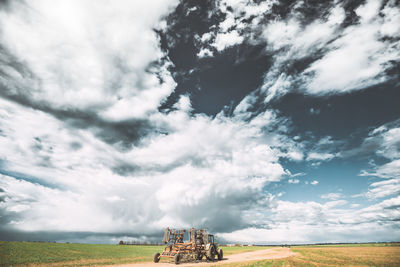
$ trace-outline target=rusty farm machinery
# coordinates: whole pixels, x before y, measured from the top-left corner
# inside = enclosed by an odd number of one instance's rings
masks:
[[[189,236],[189,241],[184,243],[183,239],[185,234],[185,230],[179,230],[166,228],[164,232],[163,242],[166,246],[161,254],[157,252],[154,256],[154,262],[157,263],[162,257],[174,259],[175,264],[179,264],[181,260],[190,261],[201,261],[204,257],[210,261],[214,261],[217,256],[219,261],[223,259],[223,251],[218,246],[214,239],[214,235],[209,234],[206,229],[199,229],[197,230],[193,228],[189,230],[188,234]]]

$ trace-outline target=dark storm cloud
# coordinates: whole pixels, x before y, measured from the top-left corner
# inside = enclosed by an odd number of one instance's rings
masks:
[[[23,219],[25,214],[22,212],[16,212],[15,210],[7,208],[8,204],[10,201],[17,205],[23,206],[28,205],[36,199],[32,196],[28,196],[24,198],[17,196],[11,194],[4,189],[0,188],[0,204],[2,201],[4,205],[0,205],[0,240],[8,240],[3,238],[7,231],[12,229],[13,226],[9,227],[12,223]],[[37,182],[37,180],[33,181],[29,176],[29,178],[25,177],[20,177],[23,179],[29,180],[33,182]],[[0,175],[5,174],[3,171],[0,171]],[[15,176],[18,177],[18,175]],[[4,234],[1,233],[4,232]]]
[[[16,2],[17,1],[22,2],[18,0],[0,0],[0,10],[1,10],[9,11],[10,9],[11,4],[12,6],[12,2]]]
[[[142,137],[155,130],[155,127],[149,122],[147,118],[138,118],[106,119],[98,114],[106,108],[110,107],[103,103],[96,106],[80,108],[72,104],[60,105],[56,105],[52,103],[52,99],[42,100],[36,100],[36,94],[47,94],[43,91],[45,87],[42,77],[34,71],[28,63],[16,56],[2,44],[0,44],[0,97],[7,99],[27,107],[42,111],[49,114],[66,123],[69,127],[89,130],[99,138],[105,142],[116,146],[121,150],[129,149],[134,145],[138,145]],[[104,84],[104,90],[115,95],[119,95],[118,88],[125,86],[122,83],[124,76],[132,75],[132,70],[122,55],[107,55],[110,59],[112,67],[112,71],[104,73],[109,78]],[[51,67],[48,71],[60,78],[59,83],[66,85],[65,91],[78,91],[82,88],[74,88],[72,82],[68,78],[70,74],[65,71],[60,62],[60,66],[46,65]],[[150,75],[154,75],[158,78],[160,87],[165,81],[160,69],[167,62],[166,57],[161,58],[150,62],[143,72]],[[132,86],[140,91],[145,89],[144,80],[150,77],[143,75],[137,75],[138,78]],[[9,1],[1,1],[0,7],[7,7],[11,5]],[[113,96],[108,95],[104,95],[105,100]],[[38,18],[33,17],[33,22]],[[62,93],[58,97],[63,97]],[[80,147],[72,145],[72,147]],[[2,131],[0,128],[0,135]]]
[[[5,163],[1,164],[1,160],[0,163],[0,175],[4,175],[15,178],[15,179],[29,182],[36,185],[40,185],[46,188],[57,189],[64,189],[66,188],[54,182],[49,181],[49,182],[42,180],[44,179],[27,174],[14,171],[10,170],[6,170],[8,169],[8,167]],[[48,166],[38,165],[44,167],[50,167]]]
[[[137,145],[142,137],[155,129],[147,119],[130,119],[119,121],[109,121],[101,118],[97,115],[96,110],[72,108],[60,108],[54,107],[42,101],[36,101],[30,97],[32,89],[18,83],[10,85],[7,81],[10,78],[8,74],[0,71],[0,76],[4,80],[0,86],[0,97],[11,100],[24,106],[28,107],[48,113],[61,120],[71,127],[90,130],[99,138],[105,142],[115,145],[121,150],[130,149],[133,145]],[[17,72],[23,77],[27,77],[30,79],[40,81],[31,70],[0,45],[0,61],[3,66],[7,66]]]
[[[14,221],[17,221],[23,219],[23,214],[20,214],[8,211],[6,209],[2,208],[0,208],[0,232],[2,232],[1,228],[7,228],[6,225],[8,225]],[[7,229],[5,229],[3,234],[0,233],[0,240],[12,240],[13,235],[10,236],[10,239],[5,238],[5,235],[7,235]],[[5,201],[7,197],[1,197],[2,201],[0,201],[1,202],[5,202]]]
[[[87,232],[79,232],[39,231],[35,232],[25,231],[17,231],[13,229],[9,229],[2,227],[4,228],[0,228],[0,241],[16,241],[39,242],[59,242],[63,243],[67,242],[76,243],[108,244],[118,244],[121,240],[125,242],[135,241],[161,244],[164,230],[157,230],[152,233],[148,233],[144,236],[141,232],[136,233],[134,232],[115,232],[109,233]],[[222,243],[222,244],[228,242],[217,235],[217,242]],[[186,231],[184,239],[188,239],[188,234]],[[209,228],[208,230],[213,233]]]
[[[5,202],[6,196],[4,189],[0,188],[0,202]]]
[[[7,88],[3,86],[0,91],[0,96],[25,106],[48,113],[66,123],[70,127],[90,130],[94,134],[99,138],[105,142],[117,146],[120,150],[130,149],[134,145],[139,144],[142,137],[155,130],[155,129],[147,119],[129,119],[121,121],[110,121],[100,118],[95,111],[75,108],[55,108],[43,102],[38,102],[28,98],[26,94],[14,94]]]
[[[0,45],[0,65],[4,67],[4,66],[8,66],[10,68],[14,70],[22,76],[20,77],[26,77],[31,78],[35,76],[33,72],[23,63],[16,57],[11,53],[1,44]],[[7,79],[12,78],[10,75],[5,72],[4,72],[3,68],[0,68],[0,77],[4,79]],[[6,88],[2,89],[2,91],[7,89]]]
[[[0,227],[0,240],[5,241],[23,241],[46,242],[63,242],[84,243],[113,244],[117,244],[121,240],[125,241],[134,240],[150,241],[156,243],[161,243],[163,231],[157,231],[153,233],[147,233],[145,239],[143,239],[143,235],[139,232],[136,233],[132,232],[99,233],[97,232],[71,232],[49,231],[37,231],[33,232],[27,231],[19,231],[12,229],[8,229],[5,227]]]
[[[195,167],[204,168],[209,167],[209,162],[205,159],[195,154],[189,154],[177,159],[172,162],[168,164],[155,164],[139,165],[126,162],[120,161],[111,168],[114,173],[124,176],[147,175],[151,175],[163,173],[167,173],[181,166],[188,164]]]
[[[89,109],[70,107],[55,107],[46,102],[35,100],[32,96],[32,92],[35,88],[29,88],[25,85],[12,80],[11,77],[0,69],[0,77],[4,79],[0,85],[0,97],[7,99],[27,107],[42,111],[46,113],[50,114],[64,122],[70,127],[90,130],[99,138],[105,142],[116,146],[122,150],[129,149],[134,145],[139,144],[142,137],[155,130],[155,129],[147,119],[128,119],[117,121],[106,120],[100,117],[97,113],[97,108]],[[17,72],[21,77],[36,81],[40,84],[40,78],[33,73],[28,66],[21,62],[4,48],[0,45],[0,63],[5,66]],[[150,65],[148,72],[152,71]],[[155,62],[154,64],[160,64]]]
[[[136,174],[141,171],[141,167],[135,164],[124,163],[122,162],[116,165],[111,168],[113,172],[122,176],[131,176]]]

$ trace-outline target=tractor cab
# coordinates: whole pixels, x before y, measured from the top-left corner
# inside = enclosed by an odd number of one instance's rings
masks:
[[[209,243],[213,244],[214,242],[214,235],[208,234],[208,243]]]

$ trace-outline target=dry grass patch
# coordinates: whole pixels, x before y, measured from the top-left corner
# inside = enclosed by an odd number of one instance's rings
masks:
[[[400,262],[400,247],[320,247],[318,248],[296,248],[292,250],[302,254],[302,258],[308,262],[316,266],[392,266],[399,266]]]
[[[325,266],[329,267],[334,266],[381,266],[385,267],[394,266],[400,266],[400,246],[382,246],[378,247],[374,246],[346,246],[342,247],[336,246],[321,246],[317,247],[297,247],[290,249],[294,252],[300,253],[300,255],[283,259],[258,261],[259,262],[247,262],[223,265],[225,266],[234,267],[245,266],[252,267],[271,266],[275,267],[280,266],[321,266],[321,267]]]

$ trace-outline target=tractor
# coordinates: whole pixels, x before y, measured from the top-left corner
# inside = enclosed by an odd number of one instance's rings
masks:
[[[203,229],[199,229],[197,230],[193,228],[189,230],[189,241],[184,243],[183,239],[186,231],[182,230],[170,229],[167,227],[164,232],[163,242],[167,245],[162,253],[156,253],[154,256],[154,262],[157,263],[162,257],[174,259],[175,264],[179,264],[181,260],[190,261],[201,261],[205,257],[209,261],[214,261],[216,256],[219,260],[223,260],[223,252],[214,241],[214,235],[208,234],[207,230]]]

